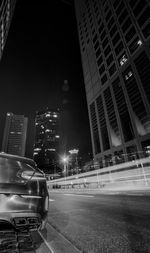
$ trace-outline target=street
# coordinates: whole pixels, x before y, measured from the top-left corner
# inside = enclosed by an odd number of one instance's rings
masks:
[[[54,191],[56,192],[50,192],[50,207],[47,226],[45,230],[41,232],[23,233],[13,237],[8,236],[9,240],[6,241],[6,235],[5,238],[5,245],[8,244],[7,249],[1,247],[1,252],[19,252],[56,253],[75,253],[79,252],[98,253],[100,252],[121,253],[135,252],[144,253],[150,252],[150,246],[149,242],[150,238],[150,197],[148,193],[133,192],[123,193],[116,192],[116,193],[109,192],[106,194],[97,194],[75,193],[66,191],[62,192]],[[17,242],[15,247],[15,237]]]

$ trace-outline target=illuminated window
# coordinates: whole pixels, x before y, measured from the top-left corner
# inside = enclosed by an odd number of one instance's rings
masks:
[[[50,132],[50,129],[46,129],[45,132]]]
[[[140,40],[138,40],[137,43],[140,47],[142,45],[142,41]]]
[[[128,59],[126,54],[125,53],[119,58],[119,62],[120,66],[123,66]]]
[[[133,74],[130,70],[125,76],[125,80],[128,80]]]
[[[135,52],[142,44],[141,38],[140,40],[137,36],[129,46],[129,49],[131,54]]]
[[[49,117],[51,116],[50,113],[48,113],[44,116]]]
[[[53,117],[57,118],[58,117],[57,114],[54,114]]]
[[[60,138],[60,136],[58,135],[54,136],[57,138]]]

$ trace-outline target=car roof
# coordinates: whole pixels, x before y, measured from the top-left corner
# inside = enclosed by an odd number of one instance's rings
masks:
[[[31,159],[26,157],[19,156],[6,153],[2,152],[0,152],[0,158],[13,159],[17,161],[23,162],[28,164],[32,166],[36,166],[36,162],[35,164],[34,160]]]

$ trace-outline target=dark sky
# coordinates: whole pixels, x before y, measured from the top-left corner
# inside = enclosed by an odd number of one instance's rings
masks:
[[[6,112],[12,112],[15,114],[24,114],[29,120],[28,126],[27,149],[26,156],[32,157],[32,151],[34,136],[34,120],[36,111],[45,109],[46,107],[53,108],[58,107],[63,110],[64,115],[63,126],[64,133],[66,137],[67,149],[78,148],[81,150],[81,154],[91,151],[91,146],[89,126],[84,84],[81,63],[81,59],[76,24],[76,20],[73,7],[65,4],[60,0],[42,1],[32,1],[22,0],[17,2],[14,14],[10,28],[2,59],[0,63],[0,82],[1,86],[0,99],[1,103],[0,110],[0,144],[1,146],[6,114]],[[64,80],[68,80],[69,87],[68,91],[64,91]],[[64,107],[64,101],[67,102]]]

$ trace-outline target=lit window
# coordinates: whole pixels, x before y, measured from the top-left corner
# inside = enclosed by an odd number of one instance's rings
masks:
[[[130,70],[125,76],[125,79],[128,80],[133,74]]]
[[[45,132],[50,132],[50,130],[48,129],[46,129]]]
[[[138,40],[137,43],[140,47],[142,45],[142,41],[140,40]]]
[[[127,56],[128,55],[124,54],[119,61],[121,66],[125,65],[124,64],[127,60]]]
[[[58,117],[57,114],[54,114],[53,117],[57,118]]]
[[[57,138],[60,138],[60,136],[58,135],[54,136]]]
[[[36,152],[33,153],[34,156],[39,154]]]
[[[34,151],[40,151],[42,149],[40,148],[35,148]]]
[[[47,112],[46,117],[50,117],[50,113],[48,113]]]
[[[49,151],[56,151],[56,149],[51,149],[53,148],[49,149],[47,150]]]

